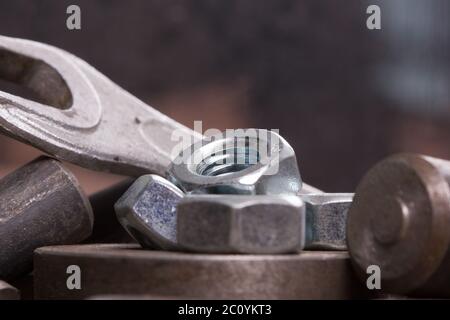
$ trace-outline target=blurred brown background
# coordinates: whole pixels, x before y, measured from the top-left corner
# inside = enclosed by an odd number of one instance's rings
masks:
[[[450,2],[446,0],[345,1],[323,0],[275,0],[271,1],[203,0],[100,1],[16,0],[0,2],[0,34],[45,42],[72,52],[87,61],[120,85],[157,109],[191,127],[194,120],[202,120],[204,129],[245,127],[276,128],[295,147],[304,181],[328,191],[352,191],[365,170],[387,154],[403,151],[418,152],[450,159]],[[0,176],[39,155],[37,150],[2,136],[0,140]],[[89,171],[70,165],[88,193],[104,188],[122,177]],[[71,4],[79,4],[82,14],[82,31],[66,30],[66,7]],[[366,28],[366,7],[371,4],[380,5],[382,12],[382,30],[371,31]]]

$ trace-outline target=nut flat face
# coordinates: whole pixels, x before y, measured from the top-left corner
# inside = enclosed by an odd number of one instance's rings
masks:
[[[143,250],[136,245],[123,244],[119,245],[86,245],[47,247],[36,250],[34,263],[35,299],[81,299],[97,295],[146,295],[183,299],[347,299],[365,297],[365,291],[352,272],[348,254],[344,252],[303,252],[299,254],[281,255],[224,255],[196,254]],[[69,265],[79,265],[81,272],[82,290],[67,290],[67,276],[66,270]]]
[[[174,249],[177,247],[177,227],[176,206],[183,196],[183,192],[168,181],[161,177],[156,175],[144,175],[137,179],[133,184],[117,202],[115,205],[115,210],[119,221],[125,228],[142,246],[151,248]]]
[[[448,249],[450,238],[450,191],[447,181],[435,165],[423,156],[410,154],[400,154],[388,158],[375,165],[366,175],[358,185],[353,203],[348,213],[347,232],[347,241],[353,264],[358,274],[363,278],[367,276],[366,270],[369,265],[378,265],[381,270],[381,288],[386,292],[402,294],[420,289],[438,269]]]
[[[178,216],[178,242],[184,248],[197,252],[228,253],[257,253],[262,254],[296,252],[302,249],[304,245],[305,211],[303,202],[297,196],[268,196],[260,195],[254,196],[232,195],[191,195],[185,197],[179,204],[177,208]]]
[[[302,183],[294,151],[287,141],[274,132],[260,129],[244,129],[245,134],[228,137],[224,132],[222,138],[212,139],[206,138],[183,151],[172,163],[168,170],[168,179],[188,193],[216,193],[239,194],[296,194],[302,189]],[[264,152],[260,150],[269,150],[269,152]]]
[[[317,194],[304,194],[299,197],[304,201],[306,208],[306,239],[305,248],[316,250],[346,250],[346,226],[347,214],[353,199],[353,193],[319,193]]]

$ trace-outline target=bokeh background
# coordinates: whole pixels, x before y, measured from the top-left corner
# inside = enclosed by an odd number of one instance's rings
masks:
[[[450,159],[450,0],[347,0],[267,0],[151,0],[109,1],[17,0],[0,2],[0,34],[45,42],[72,52],[88,62],[121,86],[149,104],[192,128],[194,120],[203,120],[203,128],[228,128],[253,127],[278,129],[296,150],[302,175],[305,181],[326,191],[339,192],[352,191],[365,171],[381,158],[396,152],[417,152]],[[0,135],[0,172],[2,176],[40,154],[38,150]],[[95,192],[119,180],[120,176],[95,172],[69,165],[78,177],[87,193]],[[82,30],[69,32],[66,27],[66,7],[71,4],[79,4],[82,15]],[[366,29],[366,9],[371,3],[381,6],[382,29],[374,31]]]

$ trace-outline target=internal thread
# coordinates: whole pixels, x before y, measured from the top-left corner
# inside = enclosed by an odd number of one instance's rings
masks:
[[[214,153],[204,158],[200,164],[196,168],[197,173],[204,176],[221,176],[241,171],[259,162],[259,152],[248,147],[240,148],[234,148],[224,149],[216,153]]]

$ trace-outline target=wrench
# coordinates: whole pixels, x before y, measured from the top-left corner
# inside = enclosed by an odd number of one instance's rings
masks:
[[[89,169],[133,176],[139,176],[146,173],[153,173],[164,176],[172,158],[172,151],[181,138],[190,139],[193,143],[202,139],[202,135],[184,126],[141,101],[120,87],[84,61],[65,51],[55,47],[34,41],[0,36],[0,77],[20,84],[34,91],[45,103],[37,102],[4,92],[0,90],[0,129],[10,136],[40,149],[58,158]],[[321,191],[304,184],[301,193],[313,193]],[[176,131],[178,139],[171,139]]]
[[[55,47],[33,41],[0,36],[0,78],[17,82],[29,88],[48,102],[57,105],[60,109],[0,91],[0,125],[8,135],[34,146],[60,159],[91,169],[129,175],[138,175],[151,172],[163,175],[171,159],[171,151],[177,142],[170,138],[175,130],[181,135],[192,136],[196,135],[193,131],[147,105],[121,88],[85,62],[71,54]]]

